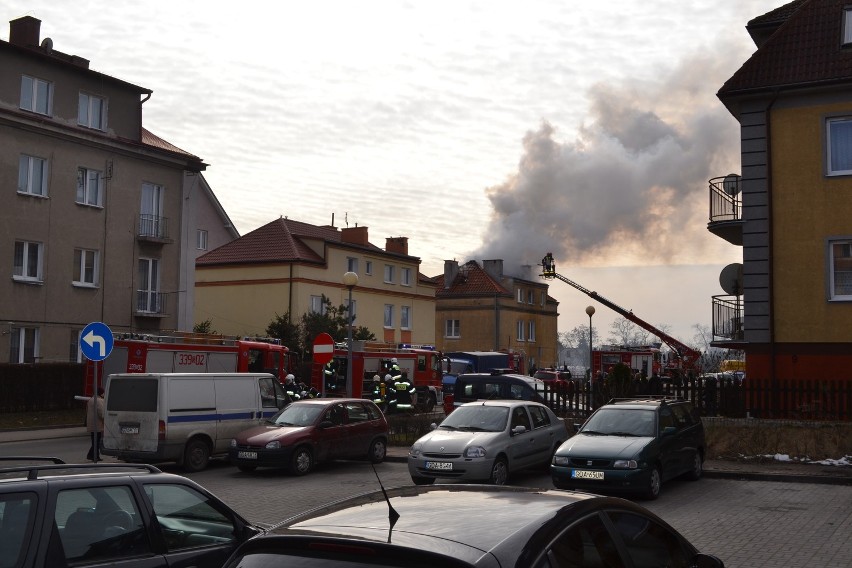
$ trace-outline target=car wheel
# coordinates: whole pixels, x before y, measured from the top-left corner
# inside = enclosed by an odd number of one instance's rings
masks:
[[[295,475],[301,476],[310,472],[313,466],[313,458],[311,450],[305,446],[301,446],[295,450],[291,460],[290,471]]]
[[[183,467],[186,472],[199,472],[206,468],[208,464],[210,456],[210,449],[205,441],[198,439],[192,439],[186,445],[183,458]]]
[[[412,476],[412,482],[416,485],[429,485],[434,484],[436,478],[426,477],[416,477]]]
[[[693,456],[692,466],[691,469],[687,472],[686,477],[688,480],[695,481],[699,480],[702,474],[703,470],[703,463],[702,456],[700,452],[696,451]]]
[[[387,451],[387,446],[386,441],[382,438],[378,438],[372,442],[368,454],[369,460],[373,463],[381,463],[385,459]]]
[[[239,465],[237,466],[239,470],[239,471],[248,473],[251,472],[255,471],[257,466],[243,465]]]
[[[661,488],[662,482],[660,467],[656,466],[651,471],[647,487],[646,488],[644,496],[650,500],[655,500],[659,496]]]
[[[505,485],[507,481],[509,472],[508,465],[505,458],[500,456],[495,459],[491,469],[491,475],[488,482],[495,485]]]

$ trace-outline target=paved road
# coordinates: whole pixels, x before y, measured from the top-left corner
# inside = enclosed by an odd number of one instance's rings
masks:
[[[700,549],[717,555],[730,567],[777,567],[810,566],[824,568],[848,568],[852,554],[852,486],[705,478],[698,482],[676,481],[666,484],[658,501],[640,503],[668,521]],[[376,472],[386,487],[410,484],[406,464],[385,462],[373,468],[366,462],[339,462],[319,466],[315,472],[305,477],[294,477],[280,471],[262,469],[250,474],[243,474],[220,459],[205,471],[189,476],[208,488],[253,522],[271,524],[318,505],[378,488]],[[68,461],[78,460],[88,450],[88,439],[78,436],[64,439],[0,443],[0,455],[40,454],[61,456]],[[549,476],[538,471],[514,476],[513,484],[550,488]],[[177,467],[164,465],[163,470],[183,474]]]

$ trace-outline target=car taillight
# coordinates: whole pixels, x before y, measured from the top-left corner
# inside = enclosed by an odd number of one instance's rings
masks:
[[[163,441],[166,439],[166,424],[164,420],[160,420],[159,422],[158,420],[158,440]]]

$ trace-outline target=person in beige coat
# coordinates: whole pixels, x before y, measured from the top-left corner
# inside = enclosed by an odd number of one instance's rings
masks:
[[[87,459],[96,462],[100,460],[99,449],[104,430],[104,390],[102,386],[97,389],[97,396],[94,396],[87,401],[87,415],[86,426],[91,438],[91,446],[87,455]]]

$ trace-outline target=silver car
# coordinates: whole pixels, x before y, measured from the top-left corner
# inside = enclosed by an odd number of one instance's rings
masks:
[[[467,403],[457,408],[429,433],[415,442],[410,449],[408,459],[409,472],[414,483],[419,485],[430,484],[437,478],[449,478],[468,481],[485,481],[498,485],[505,484],[511,472],[537,466],[548,467],[555,450],[569,437],[566,424],[545,405],[530,401],[494,400]]]

